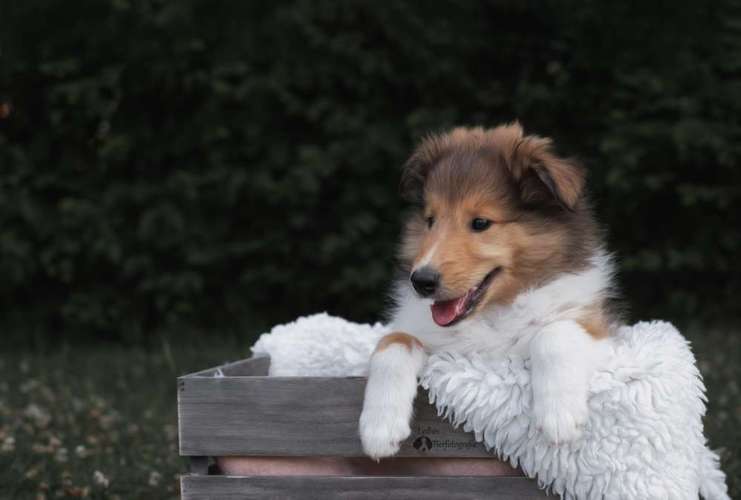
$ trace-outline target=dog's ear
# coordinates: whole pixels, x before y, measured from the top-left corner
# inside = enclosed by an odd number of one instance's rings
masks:
[[[451,151],[462,148],[472,150],[479,148],[486,142],[486,131],[482,128],[473,128],[457,127],[445,133],[429,135],[421,141],[410,158],[405,163],[400,186],[401,193],[404,198],[415,203],[422,203],[424,199],[424,187],[428,176],[438,162]]]
[[[399,189],[401,194],[404,199],[413,203],[418,204],[422,203],[424,198],[424,185],[428,174],[431,168],[431,163],[421,160],[415,152],[407,161],[404,165],[400,181]]]
[[[425,183],[430,172],[440,157],[445,146],[445,136],[431,135],[421,141],[411,156],[404,165],[400,183],[400,191],[403,198],[415,204],[420,204],[424,202],[424,189]]]
[[[583,192],[585,183],[585,171],[575,160],[559,157],[553,152],[551,139],[532,135],[524,137],[519,123],[511,126],[506,148],[502,151],[505,163],[519,186],[523,202],[527,204],[544,204],[555,201],[564,208],[573,211]]]

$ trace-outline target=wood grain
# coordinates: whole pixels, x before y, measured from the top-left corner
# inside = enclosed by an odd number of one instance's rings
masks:
[[[241,455],[304,456],[363,456],[357,430],[366,378],[307,377],[225,377],[221,378],[185,376],[179,379],[178,401],[180,442],[180,454],[184,456],[237,456]],[[423,456],[489,457],[482,444],[475,442],[471,434],[453,428],[449,423],[442,421],[428,402],[426,391],[420,390],[417,399],[412,435],[403,444],[398,456],[416,457]]]

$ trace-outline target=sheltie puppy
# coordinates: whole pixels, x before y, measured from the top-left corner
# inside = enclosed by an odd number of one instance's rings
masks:
[[[585,171],[574,161],[557,156],[549,139],[525,134],[518,122],[492,129],[460,128],[423,140],[406,164],[402,179],[402,191],[419,205],[406,223],[400,255],[404,276],[396,284],[392,332],[381,339],[371,359],[359,431],[365,453],[376,460],[394,455],[409,435],[417,378],[429,354],[441,350],[530,359],[534,424],[548,441],[558,444],[577,439],[588,416],[587,389],[590,376],[609,354],[605,340],[619,324],[612,310],[613,266],[585,194]]]

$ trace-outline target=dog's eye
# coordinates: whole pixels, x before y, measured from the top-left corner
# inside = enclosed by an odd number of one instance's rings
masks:
[[[493,221],[487,219],[481,218],[474,218],[471,222],[471,229],[476,232],[480,232],[484,231],[490,227]]]
[[[435,221],[434,217],[430,216],[428,217],[426,217],[426,219],[427,227],[430,228],[432,227]]]

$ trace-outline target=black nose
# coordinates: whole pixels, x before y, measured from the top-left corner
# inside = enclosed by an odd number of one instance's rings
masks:
[[[424,297],[428,297],[434,294],[438,287],[440,277],[439,273],[432,268],[425,266],[413,272],[410,277],[413,287],[420,296]]]

